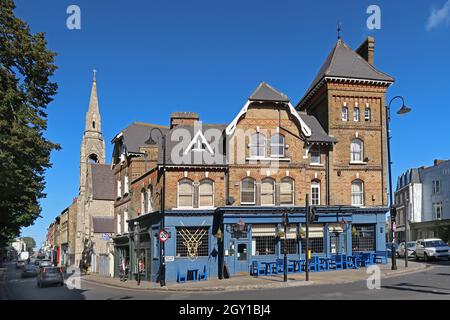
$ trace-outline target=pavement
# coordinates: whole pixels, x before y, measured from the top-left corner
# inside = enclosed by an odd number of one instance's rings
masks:
[[[160,288],[155,284],[141,281],[141,286],[137,290],[136,281],[122,283],[114,278],[116,283],[103,284],[105,277],[100,282],[86,281],[86,275],[81,278],[77,286],[73,287],[67,281],[65,286],[50,286],[43,288],[38,288],[36,284],[36,278],[21,278],[21,271],[12,263],[7,265],[7,270],[4,279],[0,279],[0,300],[120,300],[195,300],[206,304],[211,300],[228,300],[237,301],[252,300],[258,303],[268,300],[382,300],[388,299],[393,300],[450,300],[450,261],[415,262],[410,261],[408,270],[403,269],[403,261],[398,261],[398,271],[390,271],[390,265],[381,266],[380,275],[380,287],[371,288],[367,286],[368,275],[365,269],[324,272],[310,274],[311,281],[306,285],[296,284],[304,281],[304,274],[289,275],[289,285],[282,284],[282,276],[265,277],[254,279],[244,276],[223,280],[212,279],[206,282],[188,284],[196,286],[205,286],[211,290],[216,287],[218,291],[197,290],[176,291],[168,289],[183,287],[184,284],[169,283],[167,289]],[[150,284],[158,289],[149,288]]]
[[[310,272],[309,277],[309,281],[305,281],[305,273],[300,273],[288,274],[288,282],[283,282],[283,274],[268,276],[261,276],[257,277],[246,275],[238,275],[222,280],[215,278],[211,278],[206,281],[189,281],[185,283],[168,282],[165,287],[160,287],[159,283],[145,281],[141,281],[139,286],[135,280],[120,281],[118,278],[105,277],[94,274],[83,275],[81,280],[91,283],[95,283],[107,286],[136,290],[186,292],[211,291],[215,292],[220,291],[241,291],[270,289],[328,284],[328,285],[337,284],[349,283],[368,279],[373,272],[366,268],[351,269],[316,272]],[[374,265],[380,269],[380,278],[386,278],[423,271],[426,268],[432,268],[432,266],[422,263],[410,261],[408,268],[405,268],[402,260],[397,263],[398,269],[393,271],[391,268],[391,262],[389,259],[389,263],[384,265],[379,264]]]

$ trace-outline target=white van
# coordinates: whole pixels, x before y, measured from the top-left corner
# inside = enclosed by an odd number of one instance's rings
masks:
[[[426,261],[430,260],[430,258],[439,259],[450,259],[450,253],[449,255],[450,248],[444,241],[438,238],[430,238],[426,239],[420,239],[416,241],[416,259],[417,261],[420,257]]]

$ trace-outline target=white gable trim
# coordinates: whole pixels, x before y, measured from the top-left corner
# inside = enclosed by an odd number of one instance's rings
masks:
[[[226,130],[226,134],[229,135],[233,134],[236,128],[237,124],[237,123],[241,117],[242,116],[247,112],[249,106],[252,101],[248,100],[244,106],[238,114],[233,120],[227,127]],[[304,135],[308,137],[311,136],[311,129],[308,127],[299,114],[295,109],[289,101],[287,104],[289,108],[291,115],[295,117],[298,121],[300,123],[301,129]]]

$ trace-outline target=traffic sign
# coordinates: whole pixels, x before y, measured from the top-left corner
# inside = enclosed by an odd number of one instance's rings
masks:
[[[166,242],[170,237],[170,236],[169,232],[165,230],[161,230],[159,233],[159,240],[162,242]]]

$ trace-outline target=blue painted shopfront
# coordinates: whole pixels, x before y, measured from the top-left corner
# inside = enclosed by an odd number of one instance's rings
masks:
[[[186,274],[188,270],[196,270],[200,273],[206,272],[209,278],[223,278],[227,274],[231,276],[241,273],[248,274],[252,261],[272,261],[283,256],[283,212],[287,211],[289,218],[288,236],[289,258],[298,259],[304,256],[305,207],[221,207],[214,210],[171,210],[165,212],[165,228],[170,234],[170,238],[165,244],[166,281],[171,282],[177,281],[177,274]],[[335,253],[344,253],[351,254],[354,249],[358,251],[385,251],[385,220],[386,208],[326,207],[317,207],[317,220],[310,225],[310,235],[315,232],[316,242],[311,249],[313,254],[325,256]],[[160,251],[158,236],[162,215],[154,213],[128,221],[132,233],[134,221],[139,221],[141,229],[150,234],[149,267],[151,271],[150,281],[159,281]],[[262,253],[260,241],[262,238],[270,240],[270,250]],[[130,250],[132,258],[134,249],[131,240]],[[357,236],[358,233],[362,235],[361,242]],[[369,237],[363,235],[367,233]]]

